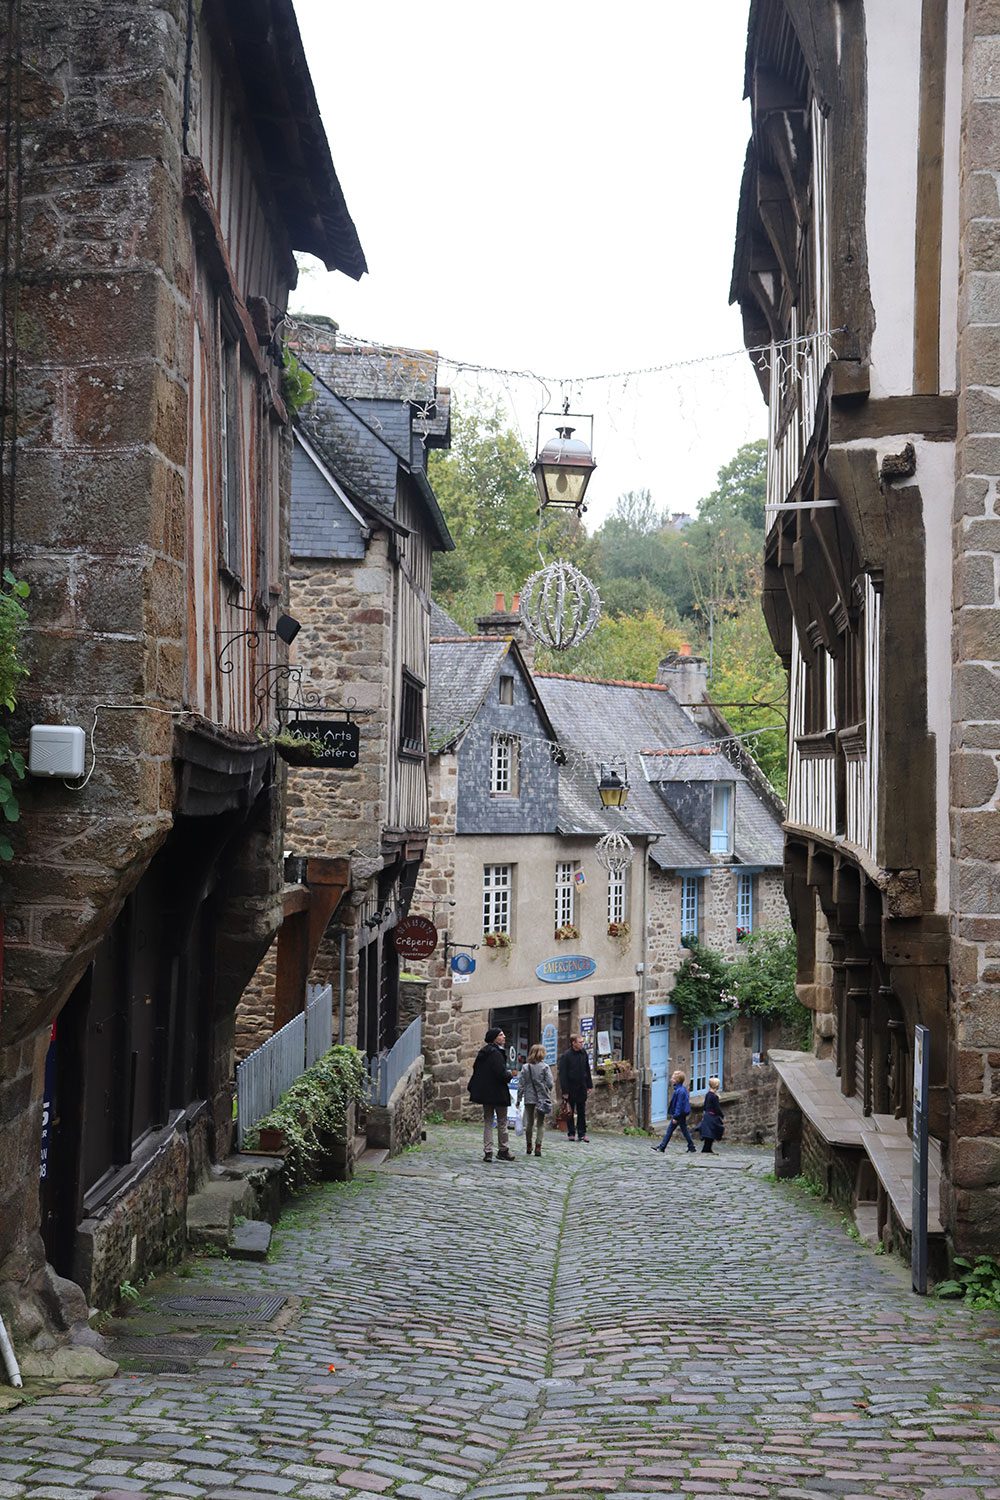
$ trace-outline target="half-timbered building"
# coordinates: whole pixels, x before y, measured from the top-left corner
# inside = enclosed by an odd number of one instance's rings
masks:
[[[87,734],[83,777],[29,775],[22,794],[24,818],[2,894],[7,936],[0,1060],[0,1284],[16,1338],[37,1332],[63,1287],[63,1323],[115,1298],[119,1285],[184,1251],[187,1193],[231,1147],[234,1008],[280,918],[282,789],[268,735],[274,726],[274,685],[284,659],[276,623],[286,602],[291,441],[282,390],[281,326],[298,248],[357,278],[366,266],[329,154],[290,0],[211,0],[187,8],[140,2],[94,10],[66,4],[22,8],[18,44],[31,83],[9,97],[23,229],[13,272],[20,282],[16,364],[5,371],[28,418],[7,441],[2,470],[17,492],[5,495],[4,560],[30,581],[32,594],[17,734],[37,725],[74,726]]]
[[[799,995],[815,1012],[815,1059],[788,1065],[778,1141],[781,1171],[810,1170],[845,1202],[874,1202],[884,1242],[905,1246],[911,1230],[907,1121],[911,1110],[916,1027],[929,1028],[932,1234],[964,1250],[1000,1243],[1000,1126],[995,1085],[1000,1013],[993,945],[1000,934],[1000,888],[996,882],[998,721],[994,497],[998,464],[994,387],[998,345],[993,244],[998,216],[990,119],[994,110],[995,9],[972,3],[829,5],[820,0],[753,0],[745,77],[753,127],[740,200],[733,288],[768,408],[769,438],[764,607],[774,645],[789,672],[791,725],[785,869],[799,946]]]
[[[289,721],[358,725],[358,759],[348,766],[294,767],[289,774],[287,837],[297,888],[289,891],[287,916],[274,947],[241,1005],[238,1046],[246,1052],[304,1007],[308,982],[333,985],[337,1035],[374,1058],[396,1042],[399,1029],[399,962],[391,934],[408,911],[428,835],[427,704],[431,557],[454,547],[427,476],[427,453],[450,443],[450,392],[436,385],[437,357],[338,346],[333,326],[299,319],[295,332],[296,354],[314,382],[313,396],[299,416],[293,458],[290,609],[303,628],[293,647]]]

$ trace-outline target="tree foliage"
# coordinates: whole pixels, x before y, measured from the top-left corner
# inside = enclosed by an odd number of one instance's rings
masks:
[[[592,634],[580,645],[564,652],[555,652],[539,646],[536,652],[536,662],[540,670],[562,672],[574,675],[644,682],[655,681],[659,661],[670,651],[676,651],[686,638],[682,630],[668,625],[659,614],[650,609],[641,613],[616,616],[604,614]]]
[[[796,949],[794,933],[790,927],[757,930],[740,941],[737,958],[731,962],[705,944],[689,942],[690,953],[678,969],[670,998],[683,1025],[689,1028],[737,1011],[742,1015],[758,1016],[773,1025],[791,1028],[797,1046],[807,1049],[811,1035],[811,1014],[795,995]]]
[[[763,533],[765,525],[767,444],[764,438],[740,447],[733,459],[719,469],[716,489],[699,504],[699,519],[713,523],[724,522],[733,519],[740,519],[754,532]]]

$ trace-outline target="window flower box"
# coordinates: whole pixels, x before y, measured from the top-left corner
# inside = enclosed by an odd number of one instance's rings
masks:
[[[497,930],[483,934],[483,945],[490,950],[509,950],[513,944],[509,933]]]
[[[631,933],[631,927],[629,922],[625,920],[609,922],[607,930],[609,937],[621,939],[626,939],[630,937]]]
[[[578,940],[580,936],[579,930],[573,923],[565,923],[554,930],[554,939],[557,941]]]

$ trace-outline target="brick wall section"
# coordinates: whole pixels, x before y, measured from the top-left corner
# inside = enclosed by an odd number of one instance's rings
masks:
[[[1000,1241],[1000,1090],[994,1087],[996,1061],[1000,1061],[1000,843],[1000,571],[1000,401],[1000,194],[996,173],[1000,118],[1000,7],[995,0],[970,0],[966,12],[965,64],[966,82],[960,217],[959,365],[960,379],[954,529],[953,722],[951,769],[952,875],[951,1137],[946,1158],[945,1210],[956,1251],[992,1251]]]

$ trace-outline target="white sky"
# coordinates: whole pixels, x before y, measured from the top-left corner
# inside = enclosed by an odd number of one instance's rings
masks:
[[[330,315],[346,334],[424,348],[476,363],[571,378],[730,353],[742,347],[740,319],[728,301],[738,190],[750,124],[742,87],[748,0],[505,1],[445,0],[424,7],[409,0],[294,0],[335,165],[371,269],[359,284],[313,263],[301,278],[292,309]],[[568,390],[574,410],[593,411],[596,473],[590,487],[588,525],[597,525],[623,490],[648,487],[658,507],[691,512],[740,443],[765,433],[765,408],[744,355],[702,366]],[[537,410],[560,404],[561,390],[527,381],[499,382],[442,369],[438,380],[467,398],[478,390],[503,396],[532,454]]]

